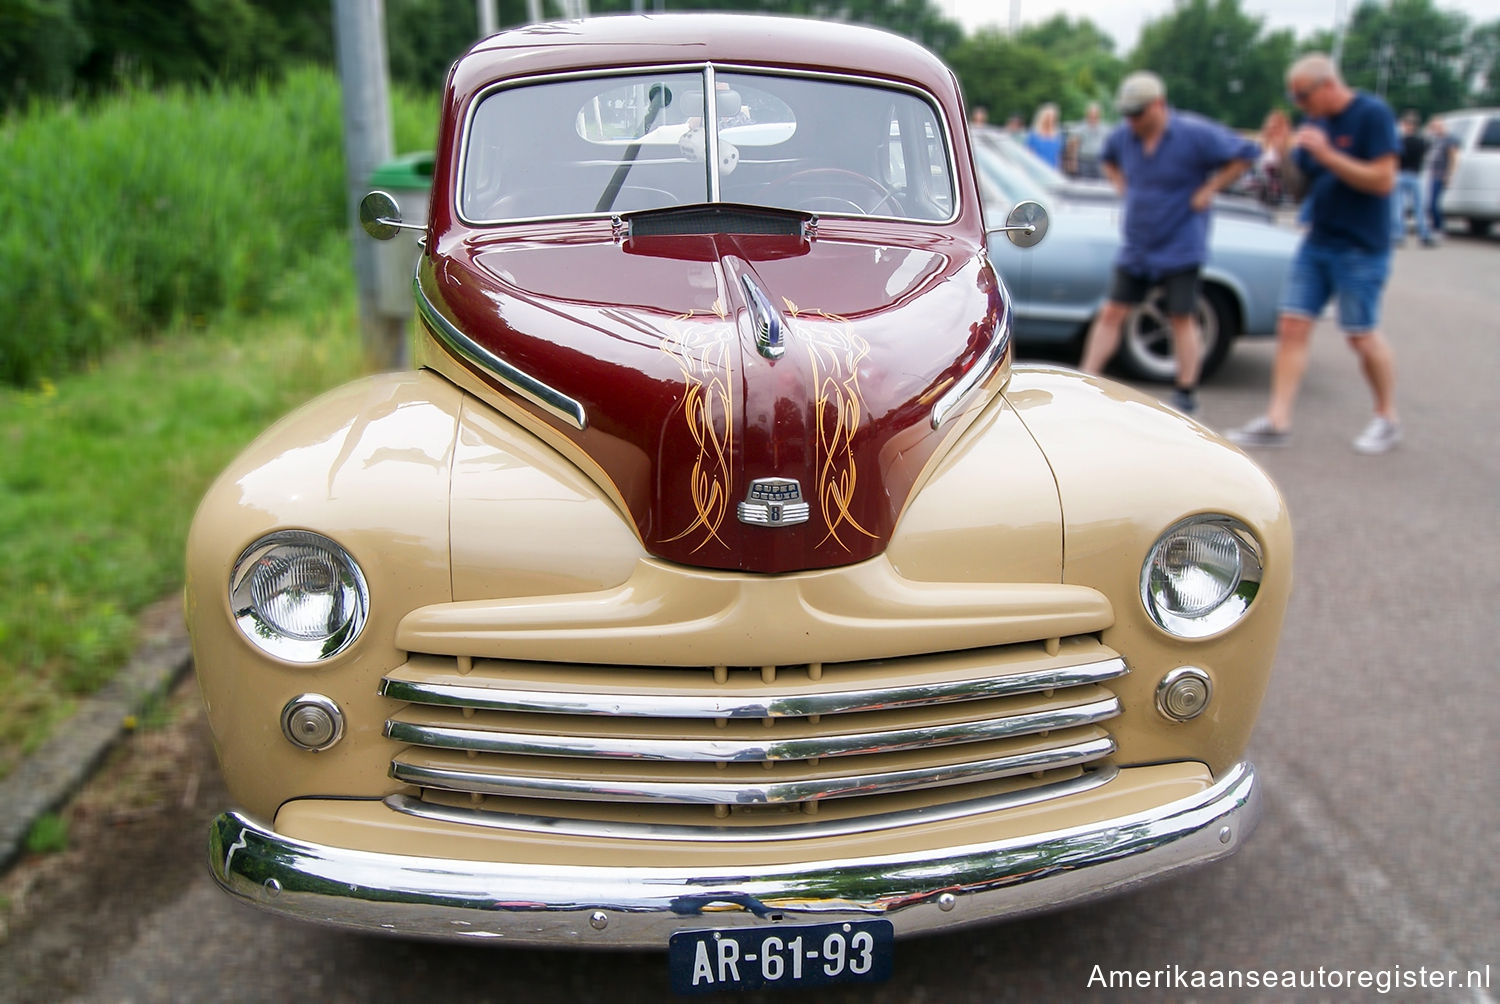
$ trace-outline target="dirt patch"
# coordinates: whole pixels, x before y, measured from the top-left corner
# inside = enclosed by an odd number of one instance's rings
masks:
[[[108,756],[104,765],[59,814],[68,828],[66,849],[55,853],[27,855],[0,879],[0,999],[51,1000],[81,990],[91,974],[91,963],[133,938],[129,919],[182,894],[183,859],[205,857],[207,824],[229,800],[217,770],[197,682],[190,676],[136,717],[135,727]]]

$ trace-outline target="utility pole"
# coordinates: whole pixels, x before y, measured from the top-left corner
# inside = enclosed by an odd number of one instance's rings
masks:
[[[370,177],[375,168],[390,158],[393,151],[383,0],[332,0],[337,63],[341,82],[346,170],[347,209],[358,295],[358,313],[367,368],[379,371],[403,368],[408,362],[407,322],[382,314],[377,308],[379,269],[376,243],[365,236],[358,222],[358,204],[368,190]]]
[[[1335,22],[1334,26],[1335,36],[1331,58],[1335,68],[1342,72],[1341,61],[1345,38],[1347,31],[1347,20],[1344,0],[1335,0]]]

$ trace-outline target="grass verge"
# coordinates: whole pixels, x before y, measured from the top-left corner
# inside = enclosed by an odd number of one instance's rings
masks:
[[[5,325],[0,325],[0,382],[31,387],[138,338],[184,323],[214,323],[220,317],[270,315],[286,310],[283,277],[300,271],[328,236],[345,231],[346,207],[340,83],[330,70],[308,68],[241,87],[130,89],[97,102],[38,104],[0,120],[0,300],[6,307]],[[390,95],[396,151],[431,149],[437,118],[436,95],[417,96],[398,89]]]
[[[151,342],[125,344],[89,368],[25,390],[0,387],[0,534],[7,560],[0,564],[0,777],[10,773],[21,756],[38,746],[81,698],[112,678],[136,647],[136,612],[181,586],[183,545],[190,520],[207,485],[236,453],[271,421],[316,393],[357,376],[362,363],[345,241],[329,238],[281,290],[288,301],[302,306],[288,315],[252,321],[226,318],[202,327],[179,323]]]

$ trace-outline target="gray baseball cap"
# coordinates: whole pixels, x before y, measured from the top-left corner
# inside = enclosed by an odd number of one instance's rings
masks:
[[[1119,114],[1128,117],[1138,114],[1156,99],[1164,97],[1165,87],[1160,77],[1149,71],[1138,71],[1127,76],[1121,83],[1116,96],[1115,107]]]

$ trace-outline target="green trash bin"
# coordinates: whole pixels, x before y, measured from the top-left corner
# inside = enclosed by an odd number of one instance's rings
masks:
[[[379,165],[370,176],[370,188],[391,194],[399,206],[403,222],[425,227],[434,165],[434,153],[426,151],[401,155]],[[412,284],[415,265],[421,251],[418,241],[422,233],[414,230],[404,230],[393,239],[378,243],[378,286],[376,306],[381,314],[406,321],[412,316],[414,307]]]

